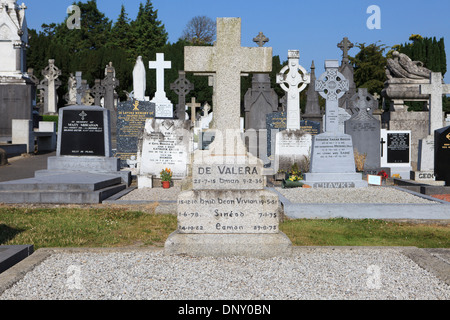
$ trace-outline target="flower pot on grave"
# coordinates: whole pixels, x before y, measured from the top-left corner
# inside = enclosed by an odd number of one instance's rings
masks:
[[[283,189],[288,188],[299,188],[303,186],[304,185],[303,181],[292,181],[288,179],[284,179],[282,183],[282,187]]]
[[[169,189],[171,184],[170,181],[162,181],[162,187],[165,189]]]

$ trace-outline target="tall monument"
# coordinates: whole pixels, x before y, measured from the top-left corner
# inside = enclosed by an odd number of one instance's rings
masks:
[[[19,119],[32,120],[33,98],[35,90],[35,85],[26,72],[26,50],[28,46],[28,31],[25,11],[27,7],[23,4],[19,6],[15,0],[0,0],[0,95],[0,140],[9,140],[12,134],[12,119]]]

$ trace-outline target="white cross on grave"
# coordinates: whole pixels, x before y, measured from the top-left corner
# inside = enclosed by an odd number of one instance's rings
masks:
[[[322,74],[320,78],[316,82],[315,86],[320,95],[326,100],[326,114],[325,118],[326,124],[326,132],[339,132],[339,106],[338,101],[349,89],[349,81],[338,71],[339,65],[338,60],[325,60],[325,66],[326,72]]]
[[[300,129],[300,94],[310,82],[310,75],[306,71],[299,63],[299,50],[289,50],[288,55],[288,65],[283,68],[277,76],[277,82],[285,92],[287,92],[287,121],[286,125],[288,130],[296,130]]]
[[[164,61],[164,53],[157,53],[156,56],[156,61],[150,61],[149,64],[149,68],[152,69],[156,69],[156,80],[157,86],[155,96],[152,102],[163,101],[167,100],[166,94],[164,90],[164,77],[165,69],[171,69],[172,65],[171,66],[171,61]]]
[[[443,84],[442,78],[442,74],[433,72],[430,78],[430,84],[420,85],[420,94],[428,94],[430,97],[429,124],[429,135],[433,135],[435,130],[442,128],[443,124],[443,117],[442,96],[446,94],[450,94],[450,84]]]

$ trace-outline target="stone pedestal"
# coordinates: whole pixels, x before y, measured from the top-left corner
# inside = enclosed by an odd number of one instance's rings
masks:
[[[314,188],[351,188],[368,187],[367,182],[362,180],[362,174],[356,172],[352,139],[350,135],[335,133],[325,133],[313,137],[313,142],[312,149],[310,173],[304,173],[304,182]]]
[[[263,258],[291,254],[291,242],[279,229],[279,224],[281,209],[277,194],[264,190],[265,178],[262,174],[263,166],[262,161],[246,153],[231,155],[219,155],[214,141],[210,150],[206,151],[195,151],[192,169],[192,190],[181,193],[178,199],[178,229],[166,241],[165,248],[166,254],[185,254],[197,256],[227,256],[232,255],[247,256]],[[239,150],[245,150],[241,141]]]

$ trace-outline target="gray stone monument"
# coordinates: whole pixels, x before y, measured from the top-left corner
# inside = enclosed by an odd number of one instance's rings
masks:
[[[279,231],[279,203],[277,195],[264,189],[263,162],[248,153],[241,138],[240,125],[240,78],[242,72],[271,72],[272,48],[241,48],[241,20],[237,18],[217,18],[217,40],[213,47],[185,47],[185,68],[187,72],[210,73],[214,72],[214,83],[215,99],[214,112],[216,137],[207,151],[198,150],[194,152],[192,166],[192,190],[180,193],[178,200],[178,229],[166,241],[165,248],[166,254],[180,254],[212,256],[239,255],[266,257],[289,253],[291,244],[288,238]]]
[[[32,115],[34,94],[36,89],[35,85],[26,73],[27,69],[26,64],[26,52],[29,40],[28,35],[27,21],[25,11],[27,7],[23,4],[19,6],[14,0],[0,2],[0,5],[0,93],[0,141],[11,142],[12,132],[12,119],[32,120]]]
[[[170,89],[176,93],[178,97],[178,103],[176,106],[176,117],[181,120],[185,120],[186,104],[186,96],[194,89],[194,85],[190,81],[186,79],[186,75],[184,71],[179,71],[179,78],[175,82],[170,85]],[[190,119],[195,122],[195,120]]]
[[[361,155],[365,154],[366,158],[364,168],[364,172],[372,174],[377,174],[380,169],[380,134],[381,126],[380,121],[373,117],[373,111],[377,109],[377,102],[373,96],[369,94],[366,88],[359,88],[357,93],[349,100],[349,108],[353,110],[353,116],[345,122],[345,133],[352,137],[354,149]]]
[[[338,101],[345,93],[349,88],[349,83],[342,74],[338,71],[339,65],[338,60],[328,60],[324,63],[326,72],[316,81],[316,89],[326,101],[326,113],[325,117],[326,127],[326,132],[313,137],[311,157],[310,172],[304,175],[304,179],[307,184],[314,188],[350,188],[367,187],[367,182],[363,181],[361,173],[356,173],[352,137],[339,132],[338,117]]]
[[[285,66],[277,77],[277,82],[287,94],[287,103],[286,130],[276,133],[275,153],[274,174],[280,170],[289,170],[294,163],[298,164],[306,158],[310,157],[312,138],[311,134],[304,132],[301,128],[300,113],[301,115],[300,100],[300,92],[303,91],[310,82],[310,76],[306,71],[299,63],[299,50],[289,50],[288,55],[288,66]]]
[[[442,74],[433,72],[430,77],[430,83],[420,85],[420,93],[422,94],[429,95],[429,121],[428,136],[419,140],[418,151],[418,160],[417,171],[412,173],[412,179],[417,180],[424,180],[419,177],[432,177],[425,180],[434,180],[434,160],[435,148],[434,150],[435,139],[434,134],[435,130],[441,129],[444,125],[444,115],[442,103],[442,96],[446,94],[450,94],[450,85],[443,83]]]
[[[56,115],[58,111],[57,110],[57,105],[58,99],[56,91],[61,83],[58,77],[63,73],[55,66],[53,58],[48,61],[49,65],[41,72],[44,77],[44,81],[43,79],[40,84],[45,86],[45,105],[44,109],[43,114],[48,115]]]
[[[339,100],[339,107],[344,109],[351,114],[352,110],[349,105],[349,101],[356,93],[356,85],[354,82],[354,71],[353,67],[350,63],[348,52],[355,46],[347,37],[344,37],[342,41],[336,46],[343,51],[343,56],[341,64],[339,68],[339,72],[346,78],[349,83],[349,89]]]
[[[312,62],[311,68],[310,83],[307,92],[307,100],[305,109],[305,113],[302,116],[303,119],[317,122],[322,123],[323,116],[320,108],[319,101],[319,97],[317,92],[315,89],[315,83],[316,79],[315,72],[315,65],[313,60]]]
[[[97,106],[101,106],[102,103],[101,102],[104,97],[106,92],[105,87],[101,84],[101,80],[96,78],[94,87],[90,90],[90,92],[94,99],[94,105]]]
[[[111,61],[105,68],[105,78],[101,82],[101,86],[105,87],[104,104],[104,108],[110,111],[111,117],[111,135],[114,145],[116,140],[117,124],[117,108],[115,102],[115,88],[119,86],[120,83],[116,76],[115,68],[113,66]]]

